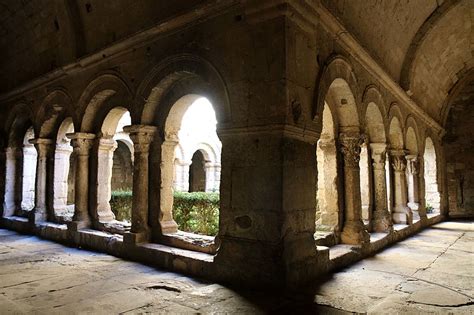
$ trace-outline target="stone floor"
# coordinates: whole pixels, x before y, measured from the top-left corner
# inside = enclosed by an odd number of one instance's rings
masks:
[[[58,244],[0,229],[0,314],[36,313],[40,314],[69,313],[109,314],[120,313],[235,313],[243,314],[268,313],[315,313],[344,314],[349,312],[362,313],[411,313],[474,314],[474,224],[470,222],[445,222],[434,226],[372,257],[334,274],[325,282],[308,291],[283,294],[236,290],[223,286],[130,262],[107,255],[63,246]]]

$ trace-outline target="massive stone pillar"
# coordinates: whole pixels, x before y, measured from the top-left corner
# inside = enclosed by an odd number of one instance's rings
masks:
[[[172,211],[173,206],[174,180],[174,163],[175,155],[174,151],[178,141],[177,137],[172,136],[167,139],[162,143],[162,148],[161,152],[162,156],[161,161],[161,184],[160,207],[161,213],[159,218],[162,233],[164,234],[177,232],[178,226],[176,222],[174,221]]]
[[[75,209],[73,219],[73,221],[68,224],[68,228],[72,230],[77,230],[81,228],[87,227],[90,225],[89,208],[89,162],[90,150],[92,147],[94,142],[95,134],[87,133],[72,133],[67,135],[67,137],[72,140],[71,143],[73,147],[74,153],[76,156],[76,163],[75,167],[76,171],[75,186]]]
[[[113,221],[115,216],[111,209],[110,203],[111,193],[111,184],[114,152],[117,147],[116,141],[112,138],[100,138],[98,141],[98,163],[96,187],[97,191],[97,200],[96,206],[97,216],[96,220],[101,223]]]
[[[407,165],[407,173],[408,179],[407,177],[408,189],[408,206],[412,211],[414,216],[419,218],[419,205],[420,207],[419,200],[419,160],[417,155],[406,155]]]
[[[21,189],[20,185],[21,181],[20,179],[21,175],[21,168],[20,166],[22,154],[22,149],[18,147],[7,147],[6,150],[6,161],[5,192],[3,208],[3,216],[6,217],[14,215],[21,202]]]
[[[343,228],[341,235],[341,241],[346,244],[362,244],[370,242],[370,236],[365,227],[361,217],[361,210],[360,172],[359,165],[361,146],[363,139],[359,134],[343,133],[339,137],[340,150],[342,152],[344,164],[344,203],[345,207]]]
[[[49,190],[48,185],[52,184],[48,182],[48,173],[51,168],[50,162],[53,155],[54,143],[51,139],[38,138],[28,141],[34,145],[37,151],[36,177],[35,200],[35,206],[34,211],[30,217],[33,223],[44,221],[48,218],[47,209],[47,198]],[[49,218],[51,219],[51,214],[49,214]]]
[[[149,198],[149,150],[157,127],[140,125],[125,126],[123,131],[128,132],[134,144],[133,186],[132,212],[131,215],[131,231],[125,234],[124,241],[135,244],[148,241],[149,237],[149,224],[148,219],[149,215],[149,206],[148,202]]]
[[[386,171],[385,165],[386,157],[386,151],[387,145],[384,143],[370,143],[371,155],[373,170],[374,196],[375,206],[373,216],[373,230],[377,232],[389,232],[392,228],[392,220],[388,209],[387,198]]]
[[[392,216],[394,223],[412,224],[412,217],[413,217],[411,209],[407,205],[408,200],[407,197],[406,165],[406,157],[405,159],[406,151],[404,150],[391,150],[390,152],[394,178],[394,204]]]

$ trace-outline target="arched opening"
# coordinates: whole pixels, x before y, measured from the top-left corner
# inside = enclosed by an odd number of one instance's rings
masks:
[[[101,136],[98,141],[97,180],[97,214],[100,223],[109,223],[115,220],[122,221],[124,230],[130,227],[132,200],[133,162],[133,145],[128,133],[123,130],[123,127],[131,124],[131,119],[130,114],[124,107],[116,107],[109,111],[102,124],[101,131]]]
[[[35,182],[36,176],[37,156],[37,152],[33,144],[29,141],[35,139],[35,134],[32,126],[26,132],[23,141],[23,146],[22,150],[23,156],[22,186],[21,211],[30,211],[34,208],[35,204]]]
[[[61,124],[58,130],[56,141],[54,164],[53,200],[53,206],[55,218],[58,222],[66,222],[71,220],[74,214],[75,174],[75,156],[70,141],[66,136],[66,134],[74,132],[74,128],[72,118],[66,118]]]
[[[417,139],[415,131],[412,127],[408,127],[406,135],[406,148],[408,152],[406,156],[407,162],[406,174],[407,178],[408,200],[408,207],[413,211],[413,220],[419,220],[420,218],[418,210],[419,210],[419,167],[418,146]]]
[[[425,142],[425,148],[423,157],[424,165],[425,192],[425,203],[426,211],[428,215],[433,214],[439,214],[440,210],[440,196],[438,184],[437,162],[436,151],[432,140],[428,137]]]
[[[390,186],[391,190],[390,197],[390,201],[392,216],[394,223],[411,224],[413,218],[411,209],[407,206],[408,200],[408,193],[406,175],[406,156],[407,150],[404,149],[403,133],[400,121],[397,117],[393,117],[390,123],[389,130],[389,138],[391,150],[390,151],[390,163],[391,167],[390,178]]]
[[[222,146],[216,132],[217,119],[212,105],[208,99],[195,95],[187,95],[178,100],[171,109],[165,123],[165,140],[162,144],[161,175],[161,199],[160,203],[162,213],[161,224],[163,233],[179,237],[188,233],[192,233],[210,236],[215,236],[218,231],[219,209],[220,163],[220,154]]]
[[[340,201],[344,204],[344,212],[340,211],[339,221],[342,228],[340,239],[343,243],[350,244],[360,244],[369,242],[370,237],[362,220],[361,188],[360,167],[359,163],[361,146],[363,142],[363,138],[360,133],[360,129],[359,116],[354,96],[348,83],[344,79],[338,78],[330,84],[326,98],[326,102],[335,109],[337,115],[338,129],[338,141],[337,146],[343,161],[341,170],[343,175],[342,185],[344,198]]]
[[[368,146],[367,139],[365,139],[361,146],[359,166],[360,170],[360,182],[362,215],[362,219],[367,228],[370,230],[370,228],[372,217],[372,209],[371,186],[371,177],[370,175],[371,171]]]
[[[325,103],[323,111],[322,129],[321,136],[317,143],[316,151],[318,175],[317,180],[316,209],[316,238],[326,235],[322,232],[333,232],[339,230],[339,207],[338,178],[337,151],[335,139],[335,123],[329,106]]]
[[[204,192],[206,189],[206,184],[205,161],[204,156],[200,150],[197,150],[193,155],[191,160],[191,164],[189,168],[189,192]]]

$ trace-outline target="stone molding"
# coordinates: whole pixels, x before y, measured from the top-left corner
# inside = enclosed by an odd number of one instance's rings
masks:
[[[264,134],[281,134],[282,136],[309,143],[314,144],[319,140],[320,133],[313,130],[291,125],[281,124],[273,124],[271,125],[262,126],[240,127],[234,127],[218,128],[217,133],[220,138],[224,138],[229,136],[244,135],[248,136]]]

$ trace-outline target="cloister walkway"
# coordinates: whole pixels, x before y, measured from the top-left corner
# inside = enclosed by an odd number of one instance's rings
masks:
[[[21,235],[11,231],[0,229],[0,314],[17,313],[95,313],[202,313],[221,312],[247,314],[274,312],[307,312],[322,311],[326,313],[343,314],[347,312],[366,313],[410,313],[415,314],[429,312],[441,313],[474,314],[474,222],[463,221],[439,223],[377,254],[335,274],[309,293],[288,293],[282,295],[265,292],[234,290],[224,286],[149,267],[103,254],[67,247],[32,236]]]

